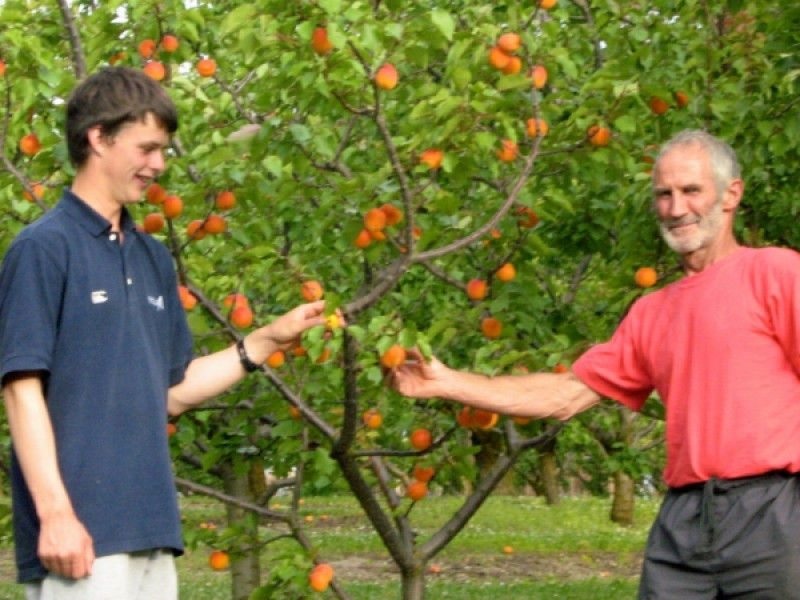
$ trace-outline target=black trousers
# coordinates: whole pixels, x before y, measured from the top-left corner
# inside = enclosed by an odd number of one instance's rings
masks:
[[[706,483],[670,490],[665,497],[647,543],[638,598],[642,600],[710,600],[734,599],[749,600],[800,600],[800,476],[775,472],[759,476],[730,480],[711,479]]]

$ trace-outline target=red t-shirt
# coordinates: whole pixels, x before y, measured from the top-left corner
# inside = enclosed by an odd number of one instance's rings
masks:
[[[572,367],[578,377],[597,392],[638,411],[655,388],[666,406],[667,462],[663,477],[668,485],[676,487],[717,478],[732,478],[755,475],[772,470],[800,471],[800,253],[781,248],[741,249],[698,274],[684,278],[638,300],[608,342],[592,347]]]

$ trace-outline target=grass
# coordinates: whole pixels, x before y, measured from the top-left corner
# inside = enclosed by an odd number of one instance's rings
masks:
[[[471,522],[432,563],[440,572],[427,574],[427,600],[491,598],[497,600],[532,598],[616,600],[635,597],[639,566],[647,532],[657,510],[657,501],[638,500],[634,527],[622,527],[608,521],[610,499],[570,498],[550,508],[539,498],[498,496],[489,498]],[[353,600],[400,599],[400,578],[378,538],[352,497],[307,498],[300,513],[314,517],[306,529],[324,560],[335,565],[338,580]],[[210,547],[202,545],[178,559],[182,600],[221,600],[230,597],[230,573],[213,571],[206,565]],[[428,498],[415,506],[410,517],[421,542],[445,523],[462,501],[455,497]],[[224,509],[217,503],[196,497],[184,501],[185,531],[193,532],[204,523],[224,524]],[[11,551],[0,548],[0,581],[0,598],[23,600],[21,587],[5,583]],[[267,547],[264,560],[264,573],[269,567],[269,558],[284,550],[291,552],[298,547],[290,539]],[[505,546],[513,546],[513,553],[503,553]],[[331,591],[314,597],[334,597]]]

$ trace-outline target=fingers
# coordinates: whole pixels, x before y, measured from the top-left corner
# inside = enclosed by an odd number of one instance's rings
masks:
[[[48,559],[42,559],[42,563],[48,571],[72,579],[79,579],[91,574],[91,570],[94,560],[94,551],[90,545],[88,552],[81,552],[74,554],[55,557]]]
[[[424,356],[419,349],[415,345],[415,347],[408,349],[406,354],[407,358],[417,362],[426,363]]]
[[[96,558],[92,542],[90,541],[85,549],[85,558],[86,574],[87,576],[91,575],[95,559]]]
[[[84,577],[90,574],[95,558],[92,538],[81,523],[73,517],[69,517],[43,523],[43,528],[40,533],[39,556],[42,563],[48,570],[61,576],[76,579]]]

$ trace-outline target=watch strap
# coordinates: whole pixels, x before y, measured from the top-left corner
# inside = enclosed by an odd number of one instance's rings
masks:
[[[246,351],[244,347],[244,343],[243,339],[239,339],[236,343],[236,347],[239,355],[240,362],[242,366],[246,372],[251,373],[259,369],[259,365],[253,362],[247,355]]]

